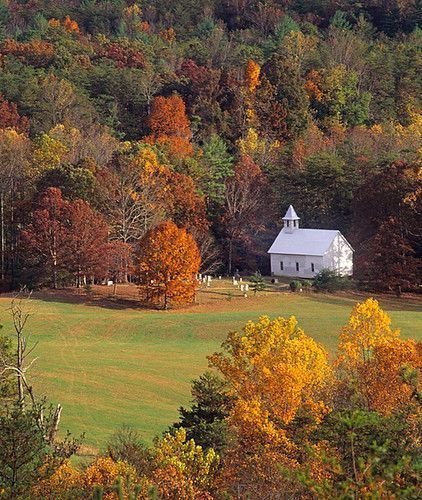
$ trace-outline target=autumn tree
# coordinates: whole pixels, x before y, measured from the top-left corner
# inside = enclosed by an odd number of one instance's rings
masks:
[[[179,226],[191,229],[205,230],[209,227],[205,212],[205,200],[200,196],[192,179],[188,176],[171,170],[167,165],[162,165],[152,147],[144,145],[138,150],[128,151],[115,154],[110,166],[114,175],[114,179],[106,189],[110,192],[109,214],[113,229],[113,237],[131,243],[138,240],[150,229],[166,219],[170,219]]]
[[[401,161],[383,165],[372,175],[367,177],[356,194],[353,204],[353,240],[356,246],[357,268],[358,277],[378,289],[392,290],[400,294],[402,288],[413,287],[418,283],[418,263],[416,259],[420,254],[421,250],[419,242],[421,231],[421,217],[422,207],[420,166],[416,163],[409,163]]]
[[[321,71],[312,70],[309,75],[305,87],[311,100],[312,107],[316,110],[316,117],[321,120],[323,124],[329,124],[330,120],[346,126],[353,126],[365,124],[369,117],[369,106],[371,95],[367,92],[361,92],[359,88],[359,83],[357,74],[353,71],[348,71],[343,64],[329,69],[324,69]]]
[[[226,181],[225,201],[224,212],[222,218],[222,224],[227,240],[228,253],[227,257],[228,269],[229,275],[232,272],[233,256],[235,245],[248,243],[255,235],[261,232],[264,224],[263,217],[271,208],[271,202],[269,198],[269,192],[266,178],[259,167],[248,157],[243,157],[234,169],[234,175]]]
[[[190,230],[195,229],[199,231],[205,231],[209,228],[209,223],[206,216],[204,198],[198,194],[194,181],[189,176],[168,170],[167,175],[165,202],[165,210],[168,217],[178,226],[186,228]]]
[[[200,264],[200,255],[196,244],[191,235],[187,233],[185,229],[180,229],[173,223],[168,221],[161,224],[155,228],[148,231],[141,241],[138,252],[139,266],[139,276],[141,289],[145,290],[146,298],[148,302],[161,304],[163,308],[167,309],[170,303],[188,303],[194,300],[197,283],[196,278]]]
[[[85,202],[81,200],[70,202],[63,199],[60,189],[55,188],[48,188],[41,196],[32,215],[30,222],[22,229],[22,241],[24,248],[27,252],[32,252],[41,259],[37,264],[46,269],[51,275],[52,286],[56,289],[60,270],[74,274],[78,287],[83,277],[105,277],[107,273],[107,254],[108,226],[102,217],[98,214]]]
[[[260,66],[254,60],[248,60],[245,72],[245,83],[250,93],[254,92],[259,83],[260,70],[261,70]]]
[[[246,324],[241,332],[230,332],[222,346],[224,351],[213,354],[209,359],[211,366],[217,368],[228,385],[228,392],[233,398],[233,407],[229,417],[229,424],[236,436],[235,445],[227,453],[225,474],[234,475],[234,485],[246,487],[246,492],[255,496],[269,495],[280,490],[283,483],[280,466],[295,467],[302,459],[295,437],[289,431],[295,424],[295,418],[302,422],[301,439],[306,441],[306,434],[330,411],[324,399],[324,389],[329,380],[331,371],[326,350],[304,333],[294,317],[271,320],[264,316],[255,323],[251,321]]]
[[[192,129],[196,139],[200,139],[206,143],[213,134],[220,133],[226,128],[224,106],[228,98],[228,90],[225,86],[222,80],[222,72],[221,68],[215,67],[210,67],[198,64],[190,58],[182,63],[179,73],[186,82],[183,89],[183,95],[189,115],[199,118],[200,127],[192,125]]]
[[[37,88],[35,94],[32,89],[26,90],[23,97],[25,108],[29,110],[30,121],[32,130],[38,133],[43,132],[47,132],[55,126],[63,123],[78,128],[82,128],[92,122],[93,109],[77,94],[75,88],[69,81],[59,78],[51,72],[47,76],[39,77]]]
[[[163,166],[159,162],[157,157],[153,150],[147,147],[140,151],[116,153],[110,165],[112,176],[105,187],[109,194],[109,203],[108,210],[114,237],[126,243],[131,243],[139,240],[146,232],[164,219],[163,197],[165,193],[166,177]]]
[[[58,273],[64,267],[65,251],[66,229],[66,221],[69,207],[69,203],[63,199],[60,190],[56,188],[49,188],[40,196],[35,209],[31,215],[30,222],[22,229],[22,241],[24,246],[30,251],[40,256],[41,260],[39,264],[50,274],[51,282],[53,287],[57,289],[58,281]]]
[[[94,211],[88,204],[82,200],[76,200],[69,204],[68,217],[64,247],[66,268],[75,276],[77,287],[81,285],[83,279],[104,278],[107,273],[107,259],[108,245],[107,247],[109,229],[107,224],[102,216]]]
[[[26,135],[18,132],[11,127],[6,129],[0,129],[0,227],[1,249],[1,279],[4,280],[6,276],[6,252],[10,247],[12,258],[16,247],[17,239],[16,200],[18,192],[21,188],[27,172],[28,160],[31,149],[31,143]]]
[[[184,100],[179,96],[173,95],[167,98],[162,96],[154,98],[151,108],[151,112],[149,121],[152,134],[151,140],[168,146],[170,153],[176,157],[184,157],[193,155],[193,148],[190,142],[191,138],[190,122],[186,114]]]
[[[167,433],[161,440],[156,440],[153,452],[156,466],[152,476],[152,481],[157,487],[160,498],[166,499],[179,498],[193,499],[198,498],[210,498],[214,480],[219,462],[219,457],[212,448],[205,451],[191,439],[186,439],[186,431],[182,428],[175,431],[174,435]]]
[[[60,167],[66,159],[68,153],[68,149],[60,140],[53,138],[45,132],[44,134],[40,134],[34,142],[34,148],[31,165],[31,175],[36,176],[42,175],[46,171]]]
[[[19,43],[12,39],[5,39],[0,46],[0,54],[5,55],[12,55],[20,60],[36,67],[45,67],[51,62],[54,56],[54,46],[49,42],[38,39],[34,39],[27,42]]]
[[[10,103],[0,94],[0,129],[8,128],[12,128],[19,133],[27,133],[29,126],[29,120],[25,117],[21,117],[18,112],[16,104]]]
[[[400,331],[391,329],[389,316],[381,309],[377,301],[371,298],[354,306],[347,326],[343,328],[339,345],[339,356],[337,362],[341,383],[341,388],[345,391],[346,399],[350,398],[350,390],[353,397],[358,397],[358,404],[367,410],[376,411],[382,414],[389,414],[410,403],[411,399],[414,395],[413,389],[402,377],[402,369],[406,367],[416,368],[420,362],[415,342],[411,339],[407,340],[400,339]]]
[[[282,55],[274,54],[270,60],[262,67],[262,73],[274,88],[273,93],[275,100],[283,106],[286,114],[285,120],[287,128],[286,133],[286,137],[295,138],[301,135],[307,127],[309,116],[309,100],[304,87],[305,82],[300,73],[299,69],[292,60]]]

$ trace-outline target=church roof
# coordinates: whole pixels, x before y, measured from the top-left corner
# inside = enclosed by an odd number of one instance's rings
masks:
[[[296,213],[294,207],[291,205],[290,205],[284,217],[283,216],[283,220],[298,220],[300,219]]]
[[[337,230],[313,229],[297,229],[292,232],[287,232],[285,227],[283,228],[268,251],[268,253],[281,254],[322,256],[328,251],[335,237],[341,233]]]

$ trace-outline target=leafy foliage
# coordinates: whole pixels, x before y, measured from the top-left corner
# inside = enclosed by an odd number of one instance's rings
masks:
[[[179,229],[173,222],[165,222],[147,232],[140,244],[138,255],[140,284],[145,291],[145,298],[148,302],[161,304],[164,309],[168,308],[170,302],[176,303],[193,302],[197,285],[196,276],[199,271],[200,261],[199,251],[191,235],[183,229]]]
[[[351,287],[350,280],[346,277],[342,277],[336,272],[329,269],[322,269],[314,278],[312,283],[314,288],[319,291],[324,291],[333,292],[349,288]]]

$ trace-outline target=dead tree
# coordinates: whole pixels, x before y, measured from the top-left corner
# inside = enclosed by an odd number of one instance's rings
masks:
[[[37,423],[47,442],[51,445],[54,443],[57,433],[61,415],[62,408],[59,403],[47,419],[44,416],[43,405],[38,403],[32,386],[29,382],[28,377],[28,372],[38,358],[29,359],[39,342],[35,342],[31,347],[29,344],[30,334],[25,334],[25,330],[30,314],[26,309],[25,305],[32,295],[29,293],[22,297],[19,293],[12,301],[10,311],[12,317],[16,341],[16,354],[12,363],[6,359],[2,360],[2,370],[0,376],[10,371],[16,375],[17,393],[17,404],[23,412],[24,411],[28,400],[32,410],[37,411]]]

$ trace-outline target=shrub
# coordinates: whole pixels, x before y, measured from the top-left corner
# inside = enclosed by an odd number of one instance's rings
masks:
[[[332,292],[349,288],[351,284],[349,279],[340,275],[335,271],[328,269],[322,269],[315,277],[313,282],[313,286],[316,290],[321,291],[325,291]]]
[[[251,287],[255,295],[258,291],[262,291],[265,290],[266,286],[265,280],[264,279],[259,271],[257,271],[248,279],[252,283]]]
[[[311,280],[302,280],[301,283],[302,287],[304,291],[310,291],[311,288],[313,283]]]
[[[302,290],[302,282],[298,280],[291,281],[289,285],[292,292],[298,291]]]

